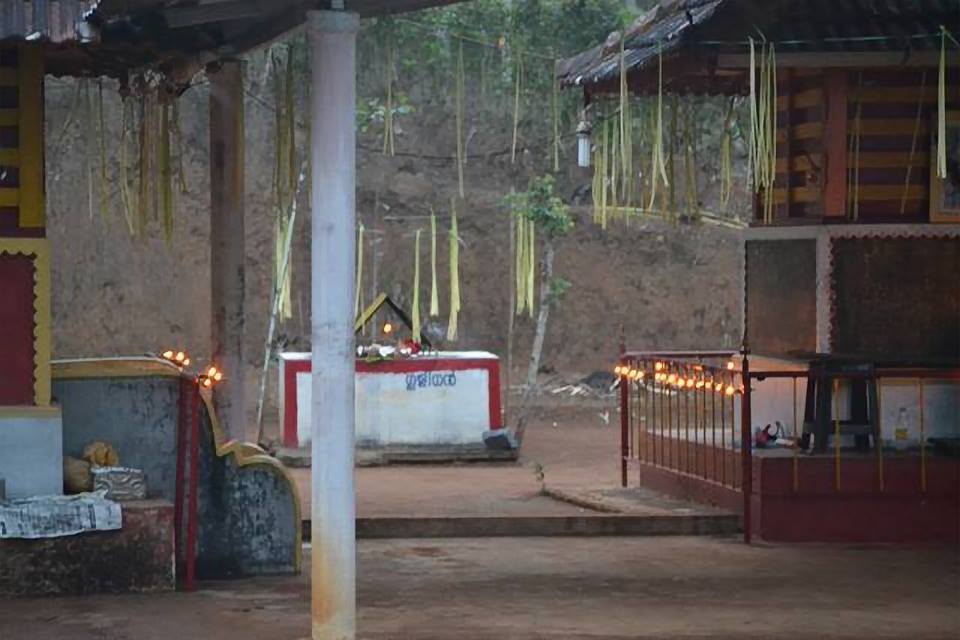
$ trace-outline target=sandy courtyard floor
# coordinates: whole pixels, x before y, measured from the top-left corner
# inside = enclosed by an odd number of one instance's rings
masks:
[[[785,638],[789,639],[852,638],[957,639],[960,635],[960,556],[956,549],[930,549],[743,546],[737,539],[677,538],[531,538],[360,541],[359,549],[360,639],[441,640],[624,640],[630,638]],[[291,640],[309,637],[309,579],[307,575],[203,584],[198,593],[0,601],[0,637],[4,640]]]

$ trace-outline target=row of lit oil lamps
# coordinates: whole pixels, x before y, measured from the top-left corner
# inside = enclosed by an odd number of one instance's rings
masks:
[[[197,384],[208,389],[212,388],[216,384],[223,380],[223,372],[214,365],[210,365],[205,371],[197,375],[196,380]],[[191,363],[189,356],[185,351],[176,351],[168,349],[159,354],[159,357],[177,366],[181,371]]]
[[[679,389],[701,389],[732,396],[742,391],[730,383],[725,385],[721,382],[705,378],[706,372],[702,365],[694,365],[694,369],[700,372],[700,375],[686,375],[671,372],[668,364],[659,361],[654,363],[653,380],[664,385],[675,387]],[[649,373],[643,369],[624,365],[616,365],[614,369],[614,375],[633,381],[645,380]],[[734,361],[727,361],[726,370],[732,372],[736,369]],[[718,369],[717,373],[722,373]]]

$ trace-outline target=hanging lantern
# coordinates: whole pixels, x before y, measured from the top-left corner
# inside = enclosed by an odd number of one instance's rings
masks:
[[[589,123],[586,119],[586,114],[584,113],[584,119],[578,124],[576,132],[577,142],[577,158],[579,167],[588,168],[591,166],[591,128]]]

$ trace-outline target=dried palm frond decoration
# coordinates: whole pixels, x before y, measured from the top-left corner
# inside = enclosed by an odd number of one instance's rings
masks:
[[[174,198],[173,191],[173,172],[171,150],[170,107],[168,102],[164,101],[160,108],[159,141],[159,156],[161,219],[164,239],[168,247],[172,247],[173,239]]]
[[[437,270],[437,231],[436,216],[434,211],[431,207],[430,221],[431,229],[431,295],[429,313],[429,317],[436,317],[440,314],[439,307],[439,300]]]
[[[662,44],[658,48],[658,90],[653,128],[651,148],[651,190],[648,208],[653,210],[660,184],[665,187],[670,185],[668,178],[664,159],[663,140],[663,77],[662,54]]]
[[[98,130],[99,134],[99,192],[101,219],[106,220],[108,216],[110,204],[110,196],[109,185],[107,177],[107,137],[104,110],[103,89],[103,82],[101,78],[98,82],[97,93]]]
[[[523,59],[522,55],[517,54],[515,59],[514,68],[515,83],[514,92],[513,131],[511,149],[511,163],[516,163],[516,153],[518,141],[519,126],[521,115],[521,99],[524,68]]]
[[[910,149],[904,183],[904,187],[900,204],[900,216],[905,213],[909,190],[914,164],[916,151],[922,120],[926,95],[926,88],[927,72],[923,71],[921,75],[920,88]]]
[[[627,80],[627,69],[624,37],[621,37],[620,46],[620,78],[619,111],[620,121],[619,142],[621,154],[620,161],[621,177],[620,182],[622,191],[620,201],[626,207],[631,207],[633,184],[633,125],[631,112],[630,95]]]
[[[552,142],[553,172],[560,172],[560,156],[561,148],[560,125],[561,116],[560,95],[560,83],[558,78],[554,77],[551,83],[551,92]],[[555,68],[559,61],[555,61],[554,66]]]
[[[751,37],[749,41],[750,61],[750,120],[751,124],[750,161],[755,193],[763,193],[763,221],[770,224],[773,220],[774,186],[776,175],[776,104],[777,100],[775,47],[772,43],[762,43],[760,47],[758,68],[756,45]]]
[[[364,253],[364,236],[365,230],[364,226],[361,222],[358,227],[357,237],[356,274],[355,290],[354,313],[354,318],[358,318],[363,308],[362,292]]]
[[[291,283],[292,279],[292,269],[282,264],[283,240],[290,231],[290,213],[295,195],[297,178],[296,162],[295,111],[293,45],[286,45],[285,60],[279,54],[273,59],[274,81],[275,124],[276,129],[275,142],[275,162],[273,180],[276,216],[274,235],[275,242],[274,261],[274,278],[284,277],[278,286],[281,293],[279,311],[280,318],[287,319],[293,316]]]
[[[459,241],[456,205],[455,199],[451,200],[451,225],[449,235],[449,258],[450,280],[450,305],[447,335],[447,340],[451,342],[457,340],[458,328],[458,317],[461,306],[459,267]]]
[[[411,308],[412,320],[412,336],[415,341],[420,341],[421,337],[420,295],[420,241],[422,230],[418,228],[415,233],[414,248],[414,267],[413,288]]]
[[[696,132],[696,112],[694,104],[688,102],[684,120],[683,144],[684,148],[684,180],[687,215],[694,218],[699,217],[700,212],[699,205],[696,160],[697,137]]]
[[[459,41],[455,86],[456,96],[456,135],[457,155],[456,159],[459,194],[461,199],[465,197],[464,180],[465,149],[464,138],[464,122],[465,78],[463,40]]]
[[[136,216],[130,184],[129,169],[129,143],[132,133],[131,115],[133,108],[132,99],[124,95],[122,101],[120,151],[120,190],[122,207],[129,233],[134,237],[137,233]]]
[[[720,199],[722,212],[728,211],[733,189],[732,153],[733,141],[733,127],[736,116],[735,98],[731,98],[728,104],[727,111],[724,121],[720,149]]]
[[[87,191],[87,200],[88,218],[92,220],[94,216],[95,203],[94,162],[93,154],[98,145],[94,138],[98,127],[96,123],[95,107],[91,90],[91,79],[84,78],[79,81],[78,86],[81,92],[83,120],[84,152],[84,168]]]
[[[937,159],[936,176],[940,179],[947,179],[946,118],[946,47],[948,38],[956,45],[960,45],[944,25],[940,25],[941,42],[938,73],[938,84],[937,107],[938,111],[937,122]]]
[[[386,37],[385,72],[386,101],[384,111],[384,128],[383,155],[395,155],[394,108],[394,104],[395,58],[394,44],[392,34],[388,33]]]

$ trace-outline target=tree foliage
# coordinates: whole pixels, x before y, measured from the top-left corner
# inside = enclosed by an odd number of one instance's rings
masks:
[[[554,192],[555,180],[550,174],[532,179],[529,187],[526,191],[512,193],[504,198],[504,202],[514,215],[534,222],[537,228],[551,240],[564,236],[572,230],[574,222],[567,206]]]

